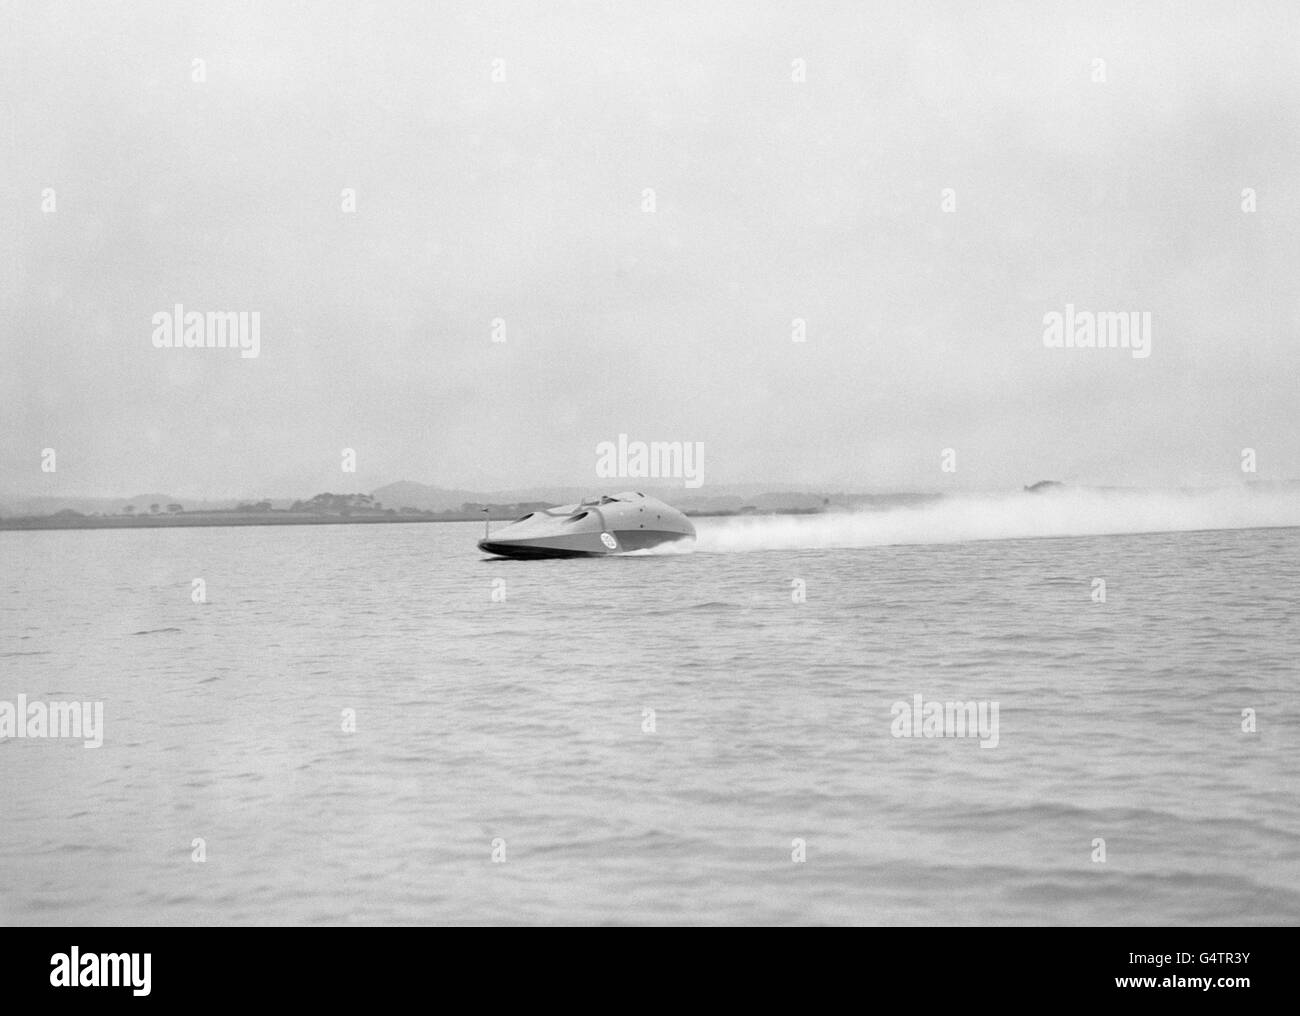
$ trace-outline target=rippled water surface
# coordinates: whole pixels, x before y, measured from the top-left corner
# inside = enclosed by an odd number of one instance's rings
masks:
[[[1300,759],[1296,697],[1300,639],[1300,529],[1273,529],[1012,540],[841,550],[780,550],[521,563],[482,560],[473,524],[0,532],[0,699],[103,701],[106,731],[101,749],[66,740],[0,740],[0,921],[11,923],[831,922],[836,923],[1295,923],[1300,917]],[[999,703],[999,741],[892,737],[891,706],[914,697]],[[1105,578],[1106,603],[1092,602],[1093,578]],[[192,602],[193,578],[204,579],[206,603]],[[1242,732],[1243,709],[1255,710],[1256,733]],[[201,837],[207,861],[191,859]]]

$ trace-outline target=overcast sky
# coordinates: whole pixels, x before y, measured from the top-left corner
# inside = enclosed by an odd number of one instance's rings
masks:
[[[0,493],[305,496],[318,490],[365,490],[398,479],[483,489],[537,485],[610,486],[595,477],[597,441],[703,441],[705,486],[750,482],[868,490],[1008,487],[1049,477],[1080,483],[1235,483],[1243,447],[1256,449],[1261,480],[1300,477],[1300,9],[1291,3],[1099,4],[653,3],[181,4],[0,4]],[[260,357],[219,349],[154,349],[152,316],[174,306],[261,313]],[[1152,313],[1152,353],[1044,347],[1044,314],[1080,309]],[[57,473],[41,473],[42,448],[57,450]],[[357,474],[341,473],[341,449],[356,450]],[[955,449],[957,472],[940,472],[942,449]],[[807,341],[792,342],[792,319],[807,321]],[[506,342],[490,341],[494,318],[506,321]],[[356,190],[356,212],[341,210],[344,188]]]

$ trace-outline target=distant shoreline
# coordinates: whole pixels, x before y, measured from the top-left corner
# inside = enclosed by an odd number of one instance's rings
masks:
[[[0,531],[76,530],[105,529],[267,526],[390,524],[457,522],[484,522],[484,513],[450,512],[446,513],[358,514],[348,516],[282,512],[193,512],[187,513],[131,516],[125,515],[95,516],[59,515],[0,518]],[[710,517],[819,514],[821,509],[792,508],[757,511],[710,510],[684,512],[689,517]],[[517,511],[489,513],[487,517],[492,522],[513,521],[518,517]]]
[[[483,520],[481,513],[476,516],[459,514],[451,515],[428,513],[397,515],[360,515],[348,517],[302,513],[277,513],[195,512],[169,515],[111,516],[31,516],[0,519],[0,530],[16,531],[21,530],[108,529],[209,527],[407,523]]]

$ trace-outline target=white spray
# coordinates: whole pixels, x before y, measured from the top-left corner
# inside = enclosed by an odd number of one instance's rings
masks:
[[[811,516],[750,516],[695,519],[698,552],[724,553],[763,550],[853,548],[905,544],[922,544],[1039,537],[1300,526],[1300,489],[1293,487],[1262,490],[1238,487],[1193,491],[1137,491],[1078,488],[1034,493],[950,495],[929,503],[881,510],[833,511]]]

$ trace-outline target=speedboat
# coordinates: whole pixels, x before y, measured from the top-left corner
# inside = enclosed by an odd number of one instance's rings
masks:
[[[531,512],[494,533],[487,531],[477,547],[486,553],[509,558],[542,558],[607,556],[655,547],[666,543],[695,539],[695,527],[681,512],[658,500],[637,492],[624,492],[619,494],[588,498],[577,504],[550,508]]]

